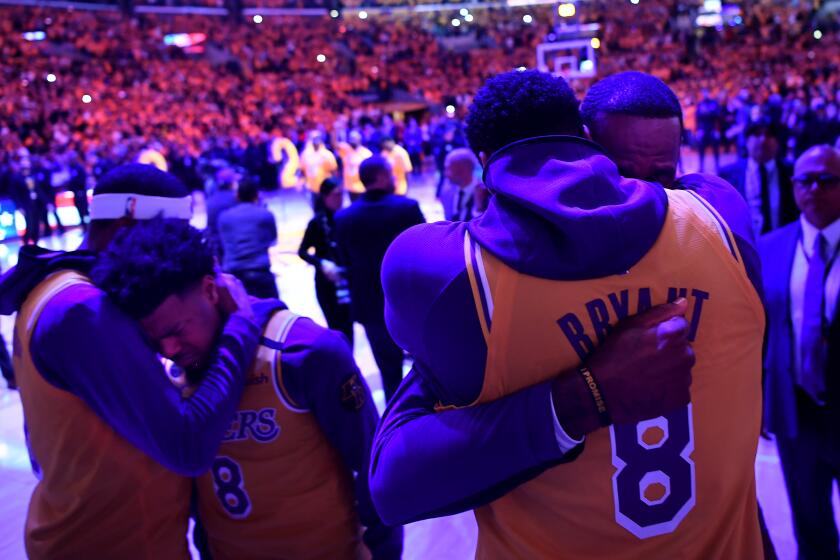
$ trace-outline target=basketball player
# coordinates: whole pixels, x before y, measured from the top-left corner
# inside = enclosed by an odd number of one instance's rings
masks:
[[[337,162],[334,155],[325,145],[322,133],[318,130],[310,132],[308,141],[303,151],[300,155],[300,164],[307,188],[310,193],[318,193],[321,184],[325,179],[334,175],[338,169]]]
[[[383,266],[388,323],[396,341],[415,356],[423,378],[403,386],[379,429],[371,469],[372,494],[386,523],[477,507],[480,558],[685,557],[761,558],[762,550],[755,500],[754,461],[760,421],[760,367],[764,317],[759,296],[749,280],[728,225],[707,201],[695,194],[623,178],[597,145],[585,140],[574,94],[563,80],[535,72],[514,72],[491,79],[479,92],[468,116],[470,144],[487,162],[484,181],[495,195],[485,215],[469,224],[442,224],[414,227],[394,242]],[[690,402],[651,403],[647,414],[629,419],[621,408],[644,369],[624,371],[624,384],[608,379],[597,362],[599,344],[609,345],[611,325],[630,314],[681,296],[689,299],[689,336],[697,355]],[[531,411],[530,421],[504,424],[531,448],[524,458],[501,454],[479,457],[484,473],[457,470],[438,486],[467,489],[452,497],[430,491],[431,473],[439,473],[443,451],[466,447],[479,452],[493,448],[477,422],[451,426],[452,411],[438,413],[447,429],[433,432],[427,403],[456,406],[512,408],[551,389],[555,416],[573,442],[586,435],[585,449],[551,445],[546,419]],[[557,379],[576,379],[584,395],[576,405],[559,390]],[[574,462],[557,466],[558,449],[580,453]],[[594,425],[582,426],[573,420],[585,414],[585,406],[598,418]],[[467,304],[475,308],[475,319],[459,319]],[[399,485],[411,479],[411,493]],[[557,377],[557,372],[571,369],[574,374]],[[457,281],[465,269],[468,283]]]
[[[763,292],[760,269],[760,264],[748,209],[741,195],[722,179],[713,175],[694,173],[676,177],[683,131],[683,114],[677,95],[663,82],[654,76],[640,72],[628,71],[609,76],[597,82],[589,88],[581,104],[581,118],[589,137],[603,148],[607,156],[614,161],[623,176],[661,184],[667,188],[691,190],[710,201],[730,227],[750,278],[759,293]]]
[[[74,558],[189,558],[186,539],[191,482],[188,477],[208,469],[241,395],[245,374],[256,351],[262,319],[254,319],[242,287],[221,297],[228,312],[217,354],[197,366],[206,372],[191,399],[184,399],[173,387],[161,363],[133,321],[117,309],[102,291],[92,285],[87,275],[98,251],[105,247],[116,232],[159,214],[187,222],[191,215],[191,201],[186,187],[176,178],[149,165],[131,164],[111,170],[96,186],[91,207],[91,224],[82,250],[68,253],[51,252],[34,246],[22,250],[18,266],[6,273],[0,284],[0,310],[6,315],[16,310],[14,358],[33,468],[40,480],[32,494],[25,527],[26,554],[33,559]]]
[[[667,188],[691,190],[710,201],[730,227],[735,241],[751,281],[763,300],[763,284],[761,280],[761,265],[750,221],[749,210],[740,194],[716,176],[695,173],[676,178],[683,132],[683,114],[677,95],[663,82],[654,76],[640,72],[628,71],[609,76],[597,82],[589,88],[581,104],[581,115],[585,130],[593,141],[601,145],[606,153],[616,164],[623,176],[660,183]],[[775,559],[775,551],[760,508],[758,512],[766,559]]]
[[[362,138],[361,133],[357,130],[351,130],[348,135],[347,142],[340,142],[337,147],[342,161],[344,188],[350,195],[352,200],[357,199],[361,194],[365,192],[365,188],[359,176],[359,169],[362,162],[373,155],[371,151],[362,144]]]
[[[349,559],[363,557],[361,524],[365,526],[364,541],[374,558],[398,559],[401,551],[401,528],[386,528],[372,507],[367,484],[367,465],[378,414],[344,337],[290,312],[276,300],[254,304],[279,306],[265,329],[237,411],[209,472],[197,478],[198,509],[214,559]],[[136,319],[160,353],[187,371],[188,379],[195,372],[194,364],[210,358],[225,314],[219,303],[212,251],[201,232],[178,220],[154,220],[118,235],[102,255],[91,275],[122,309]]]

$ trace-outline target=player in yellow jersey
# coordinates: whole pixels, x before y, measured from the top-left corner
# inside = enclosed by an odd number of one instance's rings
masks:
[[[0,280],[0,310],[6,315],[16,310],[14,358],[33,470],[39,479],[29,503],[24,536],[29,559],[80,558],[189,559],[186,539],[191,485],[189,477],[208,469],[241,393],[245,375],[257,346],[260,328],[248,314],[249,304],[243,293],[238,306],[224,296],[227,320],[219,326],[223,341],[217,354],[197,367],[206,371],[191,400],[185,400],[173,387],[159,359],[133,322],[91,283],[88,275],[97,255],[117,233],[159,214],[186,224],[192,213],[189,192],[178,179],[149,165],[134,164],[117,167],[101,178],[94,191],[89,231],[82,250],[64,253],[33,247],[23,248],[17,265]]]
[[[237,411],[223,439],[211,469],[197,479],[198,509],[214,559],[363,559],[368,549],[375,559],[398,559],[401,551],[401,528],[385,528],[372,507],[367,484],[367,463],[378,415],[345,337],[287,311],[279,301],[264,300],[254,303],[255,309],[267,306],[276,310],[264,332]],[[222,318],[213,271],[214,256],[202,233],[187,224],[170,220],[153,220],[117,237],[94,269],[93,278],[129,315],[134,316],[161,353],[191,374],[195,364],[212,356]]]
[[[321,184],[326,178],[334,176],[338,167],[334,154],[328,149],[324,143],[322,134],[318,131],[313,131],[310,135],[307,143],[303,151],[300,155],[300,164],[308,191],[311,193],[318,193]]]
[[[395,340],[415,356],[419,376],[408,377],[383,421],[372,461],[372,490],[385,521],[393,522],[477,506],[480,558],[635,558],[639,557],[760,558],[763,554],[755,499],[754,462],[759,426],[763,309],[729,225],[706,198],[689,191],[664,191],[661,185],[624,179],[600,147],[584,138],[576,99],[564,80],[535,72],[515,72],[494,77],[478,92],[467,123],[471,146],[486,161],[485,182],[494,195],[485,215],[467,224],[416,226],[394,242],[382,268],[388,323]],[[651,403],[647,416],[627,416],[623,408],[645,371],[624,371],[623,385],[596,361],[617,321],[679,296],[688,299],[688,335],[697,356],[689,403]],[[491,441],[479,421],[453,423],[471,407],[486,425],[493,415],[513,433],[528,434],[530,444],[518,454],[487,456]],[[480,455],[469,460],[485,472],[461,470],[433,483],[427,475],[445,451],[465,448]],[[553,395],[551,421],[531,410],[514,415],[513,408],[538,407],[547,390]],[[565,369],[583,395],[572,400],[554,378]],[[475,306],[476,321],[461,318],[464,302]],[[448,427],[434,443],[425,439],[439,423]],[[398,483],[412,478],[416,492],[405,493]],[[461,499],[429,490],[444,485]],[[598,420],[586,426],[584,407]],[[573,453],[581,453],[572,463],[556,465]],[[565,434],[549,429],[557,419]],[[468,409],[442,410],[448,405]]]
[[[395,194],[404,196],[407,192],[407,175],[414,170],[408,152],[391,138],[386,138],[382,143],[381,155],[389,162],[394,176]]]
[[[362,137],[358,130],[353,130],[348,133],[347,142],[338,143],[339,154],[342,160],[343,170],[344,188],[350,195],[352,200],[354,200],[364,193],[365,189],[359,176],[359,168],[362,162],[373,155],[371,151],[362,144]]]

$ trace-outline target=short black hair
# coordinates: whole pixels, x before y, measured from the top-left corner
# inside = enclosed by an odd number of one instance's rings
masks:
[[[483,152],[489,156],[508,144],[528,138],[559,134],[581,136],[583,131],[579,110],[579,104],[573,91],[563,78],[534,70],[505,72],[490,78],[478,91],[466,117],[466,133],[470,147],[477,155]]]
[[[766,116],[762,116],[747,125],[745,131],[745,137],[755,136],[765,134],[779,138],[782,135],[783,129],[777,122]]]
[[[375,183],[380,173],[390,171],[390,165],[384,157],[378,155],[374,155],[362,161],[359,167],[359,177],[361,181],[366,188]]]
[[[340,186],[339,182],[336,178],[332,177],[327,177],[321,184],[319,188],[319,198],[323,198],[331,194],[334,190]]]
[[[171,295],[183,293],[195,285],[204,277],[215,273],[215,258],[211,245],[202,232],[194,228],[185,220],[175,219],[156,218],[139,222],[132,227],[120,230],[106,249],[100,253],[91,274],[94,283],[107,293],[120,308],[133,318],[140,319],[147,317]]]
[[[636,71],[628,71],[609,76],[592,85],[581,103],[580,111],[584,123],[591,129],[601,114],[616,114],[648,118],[678,118],[682,126],[683,118],[681,106],[676,94],[660,79],[652,75]]]
[[[94,196],[100,194],[133,194],[174,198],[182,198],[190,195],[189,190],[182,181],[172,174],[160,170],[152,165],[134,163],[130,163],[113,168],[101,177],[94,188]]]
[[[259,190],[257,182],[251,179],[245,179],[239,183],[237,191],[237,198],[242,202],[255,202],[259,197]]]

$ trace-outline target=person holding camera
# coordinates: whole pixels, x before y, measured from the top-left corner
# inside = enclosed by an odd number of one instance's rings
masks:
[[[306,228],[298,253],[301,259],[315,267],[315,284],[317,299],[330,329],[344,333],[352,346],[354,338],[350,308],[351,298],[344,268],[340,266],[340,257],[338,253],[334,233],[334,214],[343,207],[344,192],[336,178],[328,178],[322,182],[314,204],[315,214]]]

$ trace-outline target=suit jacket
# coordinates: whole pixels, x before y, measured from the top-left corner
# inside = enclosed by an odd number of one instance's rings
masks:
[[[799,215],[799,211],[794,200],[792,181],[791,182],[792,172],[791,167],[781,160],[777,158],[776,165],[778,172],[780,192],[780,222],[780,227],[795,221]],[[743,159],[721,169],[719,175],[736,188],[736,189],[746,201],[746,182],[747,160]]]
[[[352,296],[352,312],[354,320],[363,323],[384,322],[384,297],[381,282],[381,266],[386,251],[395,238],[404,231],[425,221],[418,204],[415,200],[381,191],[368,191],[349,207],[337,213],[335,217],[335,236],[342,260],[348,271],[348,279]]]
[[[241,203],[222,212],[218,219],[218,234],[223,250],[223,269],[227,272],[237,272],[253,270],[269,270],[271,265],[268,250],[272,245],[276,244],[278,236],[274,214],[266,208],[256,203]]]
[[[798,423],[796,410],[794,362],[795,358],[794,335],[790,309],[791,302],[790,281],[795,253],[801,234],[801,224],[797,221],[761,237],[759,241],[759,252],[761,257],[767,312],[767,350],[765,358],[765,427],[771,432],[784,437],[795,437],[798,431]],[[838,310],[830,327],[826,374],[827,406],[833,425],[840,426],[840,310]]]

